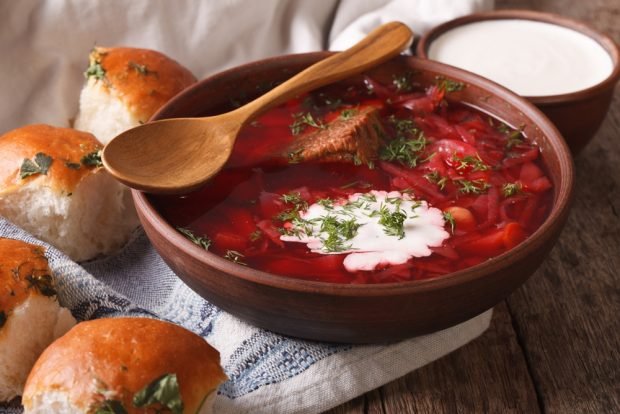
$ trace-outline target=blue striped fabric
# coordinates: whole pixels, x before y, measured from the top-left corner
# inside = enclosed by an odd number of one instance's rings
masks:
[[[478,320],[470,328],[452,332],[448,331],[449,339],[436,338],[431,348],[427,345],[422,346],[415,341],[383,346],[357,346],[306,341],[280,335],[247,325],[202,299],[178,279],[154,250],[142,231],[138,229],[133,239],[123,250],[112,256],[78,265],[54,248],[48,246],[47,254],[50,266],[58,278],[59,301],[72,310],[73,315],[79,320],[126,315],[161,318],[181,325],[204,337],[222,353],[222,364],[230,379],[220,387],[215,406],[221,413],[270,413],[289,412],[312,413],[335,406],[433,360],[479,335],[488,325],[490,313]],[[328,396],[323,391],[319,397],[309,390],[330,386],[328,378],[338,379],[332,372],[360,375],[372,368],[379,371],[376,376]],[[14,238],[44,245],[21,230],[0,218],[0,236]],[[10,404],[0,405],[0,412],[20,414],[21,408],[16,400]],[[415,359],[399,357],[410,352],[418,353]],[[310,370],[314,366],[321,362],[327,368]],[[334,389],[342,385],[333,383]]]

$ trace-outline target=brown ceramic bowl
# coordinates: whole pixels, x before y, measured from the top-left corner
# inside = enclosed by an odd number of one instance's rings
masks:
[[[471,73],[428,60],[409,57],[399,57],[372,71],[371,76],[383,82],[391,82],[391,74],[411,69],[416,81],[426,84],[435,83],[437,75],[467,83],[463,90],[449,94],[451,98],[479,108],[513,125],[523,125],[525,133],[539,144],[554,187],[554,204],[549,217],[531,237],[511,251],[474,267],[436,279],[375,285],[349,285],[301,280],[279,276],[232,263],[193,244],[166,222],[151,202],[153,196],[134,191],[133,195],[138,212],[146,233],[157,250],[177,275],[195,291],[213,304],[257,326],[288,335],[316,340],[363,343],[391,341],[439,330],[457,324],[475,316],[494,306],[518,287],[535,271],[556,241],[567,217],[573,186],[573,165],[569,149],[552,123],[530,103],[498,85]],[[215,113],[231,101],[248,100],[264,89],[284,80],[328,54],[320,52],[271,58],[229,70],[202,81],[177,96],[155,115],[156,119],[200,116]]]
[[[428,58],[428,52],[432,43],[443,34],[457,27],[481,21],[496,20],[533,20],[553,24],[571,29],[581,33],[593,39],[607,51],[613,61],[613,71],[607,78],[594,86],[571,93],[543,96],[524,96],[544,112],[558,128],[574,154],[578,154],[589,141],[593,138],[606,115],[613,95],[615,85],[620,78],[620,52],[617,44],[609,37],[595,30],[583,23],[553,14],[524,10],[502,10],[469,15],[449,21],[434,28],[424,35],[417,44],[416,53],[419,57]]]

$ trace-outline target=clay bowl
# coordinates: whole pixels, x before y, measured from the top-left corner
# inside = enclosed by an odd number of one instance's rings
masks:
[[[524,97],[537,106],[554,123],[565,139],[574,155],[578,154],[595,135],[606,115],[614,92],[614,87],[620,78],[620,52],[617,44],[609,37],[580,22],[557,15],[546,13],[524,10],[503,10],[469,15],[449,21],[434,28],[420,38],[416,48],[417,57],[428,58],[428,52],[432,43],[443,34],[460,26],[482,21],[519,19],[536,21],[553,24],[577,31],[593,39],[603,47],[611,57],[613,64],[613,71],[607,78],[594,86],[571,93],[543,96],[526,96]]]
[[[429,60],[400,56],[369,73],[380,81],[391,81],[391,74],[411,69],[416,81],[430,85],[440,76],[467,83],[467,88],[451,94],[452,98],[477,107],[502,119],[512,125],[522,125],[526,134],[539,143],[554,186],[554,204],[549,217],[531,237],[511,251],[474,267],[439,278],[420,281],[374,285],[349,285],[299,280],[270,274],[233,263],[195,245],[168,224],[152,203],[156,196],[134,191],[133,196],[142,224],[153,245],[176,274],[194,291],[222,309],[257,326],[287,335],[316,340],[358,343],[380,343],[432,332],[457,324],[475,316],[494,306],[518,287],[536,270],[556,241],[566,220],[573,187],[573,165],[569,150],[556,129],[546,117],[530,103],[494,83],[473,74]],[[202,81],[178,95],[155,115],[155,119],[210,115],[221,110],[231,101],[247,100],[327,55],[320,52],[271,58],[229,70]]]

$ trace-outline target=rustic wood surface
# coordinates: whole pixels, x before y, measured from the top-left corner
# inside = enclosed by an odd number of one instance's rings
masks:
[[[485,334],[461,349],[404,377],[331,410],[330,414],[473,413],[620,413],[620,86],[618,84],[608,116],[594,139],[576,159],[576,196],[568,223],[558,243],[544,264],[527,283],[496,308],[491,326]],[[496,0],[496,8],[518,8],[552,12],[583,21],[604,32],[620,44],[620,0]]]

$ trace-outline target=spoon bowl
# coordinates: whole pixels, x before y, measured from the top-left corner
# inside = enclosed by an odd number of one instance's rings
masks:
[[[197,189],[221,169],[229,158],[239,130],[258,114],[295,96],[362,72],[392,58],[411,45],[413,34],[407,26],[399,22],[391,22],[377,28],[362,40],[347,50],[333,55],[309,67],[255,100],[233,111],[220,115],[202,118],[179,118],[147,123],[124,132],[109,142],[103,150],[102,161],[108,172],[118,180],[132,188],[151,193],[166,194],[181,194]]]

